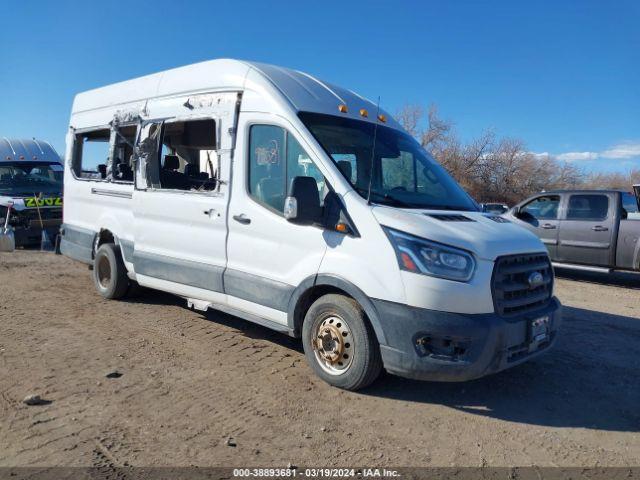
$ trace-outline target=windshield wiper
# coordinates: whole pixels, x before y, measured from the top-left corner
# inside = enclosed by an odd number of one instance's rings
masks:
[[[382,201],[390,202],[395,205],[400,207],[409,208],[416,208],[413,204],[409,203],[389,194],[385,194],[377,192],[372,190],[370,193],[371,195],[376,197]],[[368,189],[356,187],[356,191],[365,195],[368,195],[369,193]]]

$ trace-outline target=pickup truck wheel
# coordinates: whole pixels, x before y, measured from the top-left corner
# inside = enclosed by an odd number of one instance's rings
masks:
[[[382,363],[379,346],[375,334],[370,326],[362,309],[355,300],[338,294],[328,294],[315,301],[309,309],[305,317],[302,334],[305,355],[314,372],[329,384],[348,390],[358,390],[371,384],[379,375],[382,369]]]
[[[125,296],[129,287],[130,282],[121,255],[120,248],[112,243],[105,243],[100,246],[96,252],[94,260],[93,277],[95,286],[102,297],[109,299],[118,299]]]

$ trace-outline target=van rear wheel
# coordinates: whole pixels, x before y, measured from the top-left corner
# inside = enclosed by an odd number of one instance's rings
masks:
[[[362,308],[354,299],[337,294],[329,294],[320,298],[313,303],[306,314],[302,332],[305,355],[314,372],[329,384],[348,390],[362,389],[372,383],[380,374],[382,367],[379,344]]]
[[[101,296],[108,299],[118,299],[125,296],[129,287],[130,282],[121,255],[120,248],[112,243],[104,243],[97,250],[94,258],[93,275],[94,283]]]

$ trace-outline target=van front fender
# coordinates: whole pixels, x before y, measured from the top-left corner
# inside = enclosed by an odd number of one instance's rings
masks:
[[[304,302],[304,297],[317,288],[329,287],[333,290],[340,290],[357,301],[364,311],[376,335],[379,344],[386,345],[386,338],[380,321],[379,314],[372,301],[365,293],[352,283],[338,276],[327,274],[320,274],[306,277],[294,291],[290,299],[288,309],[288,325],[294,332],[296,336],[300,336],[304,312],[300,312],[300,307]]]

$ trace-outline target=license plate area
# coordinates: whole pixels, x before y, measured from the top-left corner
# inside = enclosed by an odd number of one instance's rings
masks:
[[[547,342],[550,336],[550,317],[547,314],[529,321],[529,333],[528,337],[530,340],[529,347],[529,351],[534,351],[538,349],[540,345]]]

